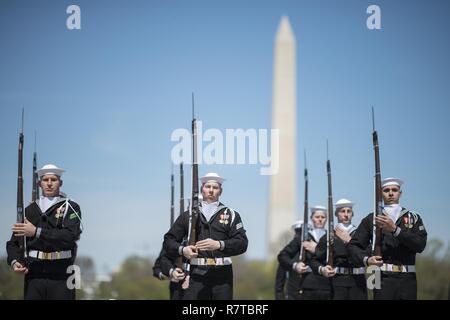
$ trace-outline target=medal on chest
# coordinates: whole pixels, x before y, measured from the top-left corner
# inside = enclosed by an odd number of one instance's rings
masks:
[[[221,224],[226,225],[230,222],[228,221],[229,217],[229,213],[228,215],[225,211],[225,213],[220,214],[219,219],[220,217],[219,221]]]
[[[56,219],[62,218],[64,216],[66,208],[64,207],[66,206],[62,206],[56,209],[56,213],[55,215]]]
[[[412,219],[408,216],[404,216],[403,218],[403,222],[405,226],[405,227],[409,229],[413,227],[413,223]]]

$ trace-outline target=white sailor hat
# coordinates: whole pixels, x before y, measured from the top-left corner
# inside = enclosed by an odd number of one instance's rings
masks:
[[[383,188],[387,186],[396,186],[401,187],[404,182],[400,179],[396,178],[389,177],[391,178],[387,178],[383,180],[382,181],[382,188]]]
[[[339,200],[335,203],[335,208],[338,209],[345,207],[349,207],[352,208],[355,204],[355,203],[347,199],[344,198]]]
[[[317,206],[310,207],[311,212],[312,214],[317,211],[322,211],[326,213],[327,211],[327,210],[324,206],[316,205]]]
[[[206,175],[200,178],[202,184],[204,184],[207,182],[212,181],[216,182],[220,184],[221,184],[226,180],[222,177],[221,177],[216,173],[207,173]]]
[[[299,220],[297,221],[292,224],[292,228],[293,230],[298,229],[300,229],[301,228],[303,224],[303,220]]]
[[[57,167],[56,165],[50,164],[46,164],[40,169],[35,172],[37,173],[39,178],[43,177],[42,176],[50,174],[59,176],[60,177],[61,177],[63,172],[65,172],[66,171],[62,169]]]

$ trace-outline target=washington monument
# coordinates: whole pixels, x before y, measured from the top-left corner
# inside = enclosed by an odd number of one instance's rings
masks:
[[[274,52],[272,119],[272,129],[279,129],[279,170],[277,174],[271,176],[270,185],[268,228],[268,257],[273,258],[292,237],[290,227],[296,216],[296,150],[296,41],[288,18],[283,16],[277,30],[275,41]]]

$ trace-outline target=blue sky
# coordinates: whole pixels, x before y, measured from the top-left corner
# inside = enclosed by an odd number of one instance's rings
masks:
[[[156,255],[169,222],[170,178],[170,152],[175,143],[169,140],[172,130],[191,127],[191,91],[196,93],[196,113],[205,128],[270,129],[274,37],[281,15],[288,15],[297,40],[298,149],[298,217],[302,213],[303,193],[303,148],[307,149],[310,178],[310,204],[326,204],[325,140],[329,139],[332,165],[334,199],[345,197],[356,202],[355,223],[372,209],[373,171],[370,107],[374,104],[380,141],[383,177],[398,176],[406,181],[402,204],[422,214],[430,237],[449,241],[450,216],[443,209],[448,198],[449,129],[450,73],[449,3],[444,1],[133,1],[20,1],[5,0],[0,3],[0,175],[3,182],[0,187],[0,242],[6,242],[15,218],[17,157],[17,145],[21,108],[25,106],[25,194],[27,203],[31,196],[31,171],[34,131],[38,132],[38,165],[50,162],[66,168],[64,191],[81,204],[85,228],[78,253],[94,257],[99,270],[113,269],[129,254]],[[259,175],[259,165],[216,165],[200,167],[200,174],[215,170],[227,178],[221,200],[241,212],[250,241],[247,257],[264,259],[269,177]],[[371,4],[380,5],[383,29],[371,31],[366,28],[367,8]],[[81,30],[68,30],[66,9],[72,3],[81,7]],[[191,192],[186,175],[185,193]]]

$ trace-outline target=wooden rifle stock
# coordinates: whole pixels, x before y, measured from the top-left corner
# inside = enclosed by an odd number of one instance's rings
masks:
[[[373,221],[375,230],[375,238],[373,242],[372,250],[373,255],[381,256],[381,238],[382,232],[381,228],[375,222],[375,217],[382,214],[382,199],[381,178],[380,161],[379,150],[378,135],[375,129],[374,110],[372,106],[372,111],[373,131],[372,135],[375,160],[375,176],[374,178],[375,182],[374,191],[375,195],[374,200],[374,217]]]
[[[197,127],[196,120],[193,113],[192,128],[192,190],[192,194],[190,206],[191,222],[189,235],[188,240],[188,245],[193,245],[197,242],[197,238],[199,213],[199,178],[198,173],[197,150]],[[192,95],[192,106],[194,111],[194,95]]]
[[[197,150],[197,127],[196,120],[194,116],[194,94],[192,94],[192,109],[193,113],[192,128],[192,188],[191,199],[189,208],[190,214],[190,225],[187,242],[188,245],[195,245],[197,241],[198,226],[199,220],[199,178],[198,173]],[[183,290],[189,288],[190,266],[189,260],[185,265],[184,269],[186,276],[185,280],[182,285]]]

